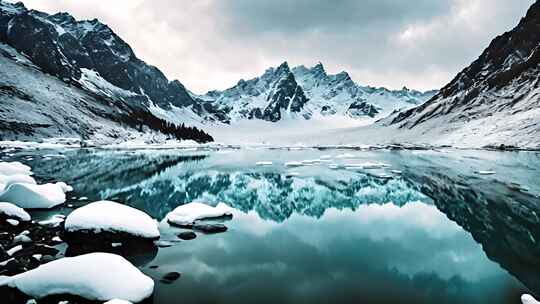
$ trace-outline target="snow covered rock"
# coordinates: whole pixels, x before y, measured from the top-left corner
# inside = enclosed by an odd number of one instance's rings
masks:
[[[110,201],[97,201],[75,210],[66,217],[64,239],[69,243],[74,243],[85,242],[89,237],[94,241],[108,241],[112,242],[116,240],[122,241],[135,240],[155,240],[159,239],[160,235],[157,222],[144,212],[122,204]],[[102,236],[96,239],[97,234]]]
[[[13,204],[4,202],[0,202],[0,220],[1,218],[8,219],[12,219],[16,220],[20,222],[29,222],[31,219],[31,217],[24,209],[20,208]]]
[[[115,299],[108,301],[105,303],[103,304],[132,304],[132,302],[127,301],[118,299]]]
[[[63,187],[58,184],[47,184],[41,185],[29,184],[15,183],[6,188],[3,192],[0,192],[0,201],[9,202],[25,209],[48,209],[64,203],[66,200],[66,196]]]
[[[75,257],[64,258],[44,264],[37,268],[4,280],[3,284],[16,289],[31,297],[39,299],[53,295],[71,295],[94,301],[108,301],[114,299],[123,299],[133,302],[139,302],[151,296],[154,286],[154,282],[121,256],[105,253],[92,253]]]
[[[19,162],[0,162],[0,175],[5,175],[7,176],[19,174],[26,175],[30,175],[32,174],[31,169],[32,168]]]
[[[181,226],[192,225],[195,221],[205,219],[216,218],[228,216],[232,216],[232,211],[233,209],[224,203],[219,203],[217,206],[213,207],[203,203],[197,202],[192,202],[178,207],[166,215],[166,219],[169,224]]]
[[[540,304],[540,302],[535,299],[532,295],[528,294],[523,294],[521,297],[521,302],[524,304]]]

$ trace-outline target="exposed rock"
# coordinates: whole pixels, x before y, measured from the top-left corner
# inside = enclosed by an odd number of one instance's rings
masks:
[[[189,231],[185,231],[187,232],[182,232],[177,235],[180,239],[185,240],[191,240],[196,238],[197,237],[196,233]]]

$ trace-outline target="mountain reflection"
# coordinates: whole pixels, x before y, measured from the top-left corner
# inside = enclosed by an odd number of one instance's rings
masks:
[[[371,205],[383,206],[390,202],[395,206],[402,207],[413,202],[434,206],[469,233],[481,245],[487,256],[515,276],[534,292],[540,295],[540,263],[537,258],[540,248],[536,241],[540,239],[540,203],[536,187],[527,193],[498,179],[480,177],[471,173],[469,167],[495,167],[502,177],[520,179],[526,185],[534,184],[537,179],[538,156],[525,154],[486,154],[461,157],[394,153],[375,155],[404,171],[402,175],[395,175],[391,178],[379,178],[370,173],[314,167],[299,168],[300,175],[291,174],[290,170],[282,167],[254,168],[251,158],[248,165],[227,156],[197,151],[190,153],[80,151],[67,155],[67,159],[52,159],[35,168],[36,176],[50,176],[67,182],[74,186],[77,195],[84,195],[92,200],[103,199],[117,200],[144,210],[159,220],[177,206],[194,200],[214,204],[222,201],[245,213],[255,212],[260,219],[275,223],[285,223],[299,215],[319,220],[333,210],[353,212]],[[393,265],[400,273],[384,273],[379,283],[362,282],[368,288],[380,288],[385,282],[396,281],[396,285],[443,284],[428,273],[408,273],[405,266]],[[395,250],[391,248],[381,248],[392,243],[379,242],[371,245],[375,255],[365,257],[368,262]],[[446,277],[445,286],[453,285],[457,291],[465,282],[463,277]],[[334,283],[346,286],[348,281],[336,279]],[[420,247],[425,240],[410,240]],[[409,213],[410,218],[418,217],[418,213]],[[318,286],[333,286],[330,281]],[[361,256],[362,249],[358,248],[357,256]],[[333,248],[339,250],[339,244],[335,243]],[[397,260],[388,256],[385,261]],[[382,213],[391,212],[381,208]],[[358,269],[367,272],[376,270]]]

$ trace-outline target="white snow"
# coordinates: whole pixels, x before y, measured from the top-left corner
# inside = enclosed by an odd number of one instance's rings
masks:
[[[132,304],[132,302],[127,301],[118,299],[115,299],[111,300],[103,304]]]
[[[0,174],[4,176],[19,175],[32,175],[31,169],[32,168],[19,162],[0,162]]]
[[[6,217],[14,219],[23,222],[27,222],[31,220],[31,217],[24,209],[20,208],[13,204],[5,202],[0,202],[0,214],[6,215]]]
[[[102,231],[113,232],[124,232],[139,237],[151,239],[159,238],[160,234],[158,228],[157,222],[144,212],[122,204],[110,201],[97,201],[75,210],[67,216],[65,223],[65,230],[69,232],[84,230],[89,230],[98,233]]]
[[[57,294],[69,294],[79,296],[89,300],[102,301],[108,301],[112,299],[123,299],[134,302],[139,302],[149,297],[153,292],[154,284],[153,280],[144,274],[121,256],[107,253],[91,253],[75,257],[64,258],[50,262],[30,271],[5,279],[3,283],[11,287],[16,288],[25,294],[38,299]]]
[[[232,215],[232,211],[233,209],[224,203],[218,203],[217,206],[213,207],[204,203],[196,202],[192,202],[178,207],[166,215],[165,219],[169,222],[173,224],[182,225],[186,225],[191,224],[198,220],[221,217],[224,216]]]
[[[52,183],[41,185],[27,184],[15,183],[6,188],[3,192],[0,192],[0,201],[13,203],[19,207],[26,209],[48,209],[64,203],[67,200],[62,186],[58,184],[50,184]]]
[[[11,219],[7,219],[6,222],[7,222],[11,225],[13,226],[17,226],[21,223],[17,220]]]
[[[522,304],[540,304],[540,302],[535,299],[532,295],[528,294],[524,294],[521,296],[521,300]]]
[[[296,161],[289,161],[291,162],[287,162],[286,161],[285,166],[290,167],[295,167],[302,166],[303,164],[302,162]]]
[[[485,170],[482,170],[475,172],[480,175],[493,175],[497,173],[495,171]]]
[[[28,175],[23,174],[3,175],[0,174],[0,191],[2,191],[6,188],[15,183],[33,184],[37,184],[34,178]]]
[[[12,256],[19,251],[23,249],[23,246],[22,245],[18,245],[6,251],[6,253],[10,256]]]

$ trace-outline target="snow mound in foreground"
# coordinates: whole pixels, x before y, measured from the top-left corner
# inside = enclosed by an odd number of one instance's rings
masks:
[[[14,204],[21,208],[28,209],[48,209],[64,203],[66,200],[66,196],[64,190],[63,183],[59,184],[51,184],[37,185],[33,184],[13,183],[2,192],[0,192],[0,201],[9,202]]]
[[[528,294],[523,294],[521,297],[521,302],[524,304],[540,304],[540,302],[538,301],[532,296]]]
[[[115,233],[120,232],[126,233],[138,237],[152,239],[156,239],[160,237],[157,222],[145,213],[137,209],[118,203],[110,201],[97,201],[75,210],[68,216],[65,222],[65,232],[90,231],[97,233],[104,231]]]
[[[115,254],[103,253],[91,253],[75,257],[64,258],[50,262],[30,271],[6,279],[3,283],[22,292],[27,295],[39,299],[47,296],[68,294],[94,301],[108,301],[112,299],[121,299],[133,302],[139,302],[149,297],[153,292],[154,284],[153,280],[145,275],[124,258]]]
[[[213,207],[203,203],[197,202],[194,202],[179,206],[169,213],[165,217],[168,222],[175,225],[189,225],[194,223],[195,221],[204,219],[215,218],[232,215],[233,208],[230,207],[224,203],[219,203],[217,206]]]
[[[31,219],[31,217],[24,209],[20,208],[13,204],[5,202],[0,202],[0,216],[5,216],[6,218],[13,219],[23,222],[29,222]]]
[[[3,175],[16,175],[14,174],[30,175],[32,174],[31,169],[32,168],[19,162],[0,162],[0,174]]]

